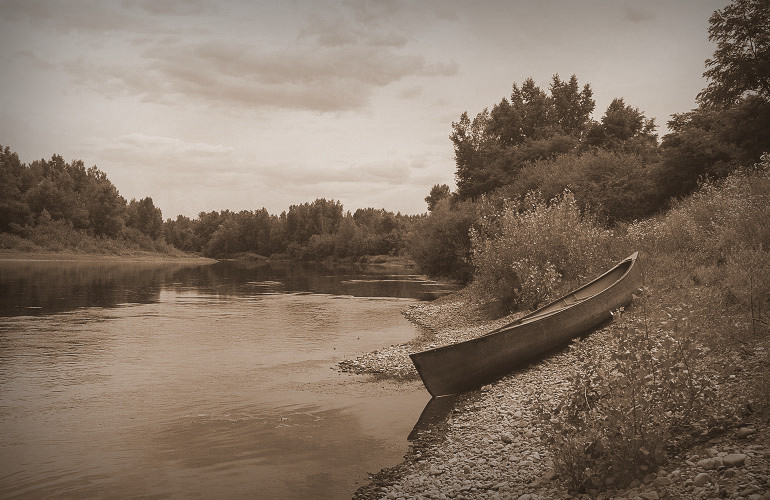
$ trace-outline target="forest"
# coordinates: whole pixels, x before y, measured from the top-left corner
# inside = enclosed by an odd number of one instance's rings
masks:
[[[547,204],[568,192],[581,212],[589,213],[608,229],[660,214],[697,189],[704,181],[724,178],[740,167],[753,165],[770,146],[770,44],[761,1],[739,0],[712,16],[708,35],[718,45],[713,58],[706,61],[707,86],[697,97],[698,108],[671,116],[665,136],[657,136],[658,125],[636,106],[617,96],[596,120],[592,85],[580,83],[575,74],[565,81],[556,73],[547,88],[538,87],[533,78],[512,85],[511,93],[474,115],[464,111],[452,125],[450,139],[455,155],[456,191],[445,185],[435,185],[426,196],[427,212],[419,215],[404,215],[370,207],[347,212],[339,201],[323,199],[292,206],[280,214],[270,214],[266,209],[202,212],[195,218],[181,216],[165,219],[151,198],[125,200],[104,172],[79,160],[68,162],[58,155],[24,164],[8,145],[0,146],[0,248],[111,253],[137,250],[164,252],[180,251],[218,258],[247,254],[307,260],[352,259],[375,255],[409,256],[423,272],[469,282],[477,267],[472,258],[472,239],[490,228],[488,221],[514,205],[521,211],[535,198]]]

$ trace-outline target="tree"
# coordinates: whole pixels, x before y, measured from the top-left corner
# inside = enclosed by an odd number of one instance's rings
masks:
[[[593,125],[587,134],[586,141],[586,146],[599,147],[616,151],[639,153],[657,148],[657,136],[655,132],[656,126],[653,119],[647,119],[639,109],[626,104],[622,98],[615,98],[608,107],[600,122]]]
[[[770,0],[734,0],[731,4],[720,10],[715,11],[709,20],[709,39],[717,43],[717,47],[712,58],[706,60],[707,69],[702,76],[710,80],[709,84],[698,96],[698,101],[703,104],[720,106],[733,104],[743,96],[753,93],[770,102]]]
[[[687,113],[675,114],[667,124],[672,133],[665,135],[661,144],[663,163],[661,185],[666,187],[669,196],[681,196],[689,193],[697,187],[698,180],[703,177],[716,178],[724,177],[741,165],[750,165],[758,162],[770,143],[770,102],[758,96],[749,96],[726,108],[718,108],[702,106]]]
[[[119,193],[117,189],[108,179],[105,173],[94,166],[87,170],[83,190],[83,196],[84,204],[87,208],[89,227],[94,234],[115,237],[122,231],[125,222],[127,205],[125,200]]]
[[[128,205],[127,214],[126,226],[135,228],[144,234],[154,239],[159,238],[162,234],[163,222],[161,209],[155,207],[151,197],[147,197],[138,201],[133,198]]]
[[[197,252],[201,250],[201,245],[199,240],[194,231],[194,222],[189,218],[179,214],[175,220],[167,219],[163,226],[163,230],[165,239],[168,243],[181,250],[188,252]]]
[[[413,230],[409,235],[407,245],[408,253],[422,272],[433,275],[450,276],[457,279],[467,281],[472,276],[472,265],[470,257],[470,229],[477,216],[475,207],[471,201],[460,202],[452,205],[449,199],[444,199],[438,203],[431,214],[421,218],[414,223]]]
[[[440,185],[436,184],[431,189],[429,195],[425,199],[428,206],[428,211],[433,211],[438,202],[450,196],[450,189],[448,185],[444,184]]]
[[[30,221],[30,211],[28,205],[22,201],[22,180],[25,169],[24,165],[20,162],[17,154],[13,152],[7,147],[0,146],[0,231],[19,231],[24,225]]]
[[[580,136],[586,131],[591,121],[590,117],[595,107],[595,102],[592,98],[592,90],[587,83],[580,92],[576,75],[572,75],[569,82],[562,82],[558,75],[554,75],[550,89],[554,108],[555,120],[563,133],[567,135]]]
[[[551,158],[575,149],[591,125],[590,116],[595,106],[590,85],[585,85],[581,90],[574,74],[567,83],[554,74],[548,93],[537,86],[532,78],[528,78],[522,85],[513,84],[510,98],[504,98],[490,110],[486,109],[471,120],[466,112],[462,114],[459,121],[452,123],[453,132],[450,136],[455,150],[457,193],[460,200],[475,199],[513,181],[523,165],[531,161]]]

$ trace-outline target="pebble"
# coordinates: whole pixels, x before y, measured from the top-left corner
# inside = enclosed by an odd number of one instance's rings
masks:
[[[736,436],[739,438],[746,438],[756,433],[756,429],[749,427],[742,427],[736,432]]]
[[[712,481],[712,480],[711,476],[707,473],[703,472],[705,473],[700,473],[696,476],[695,477],[693,481],[694,486],[699,487],[701,487],[708,483]]]
[[[719,457],[713,457],[715,458],[702,459],[697,462],[697,466],[706,470],[714,470],[723,465],[723,459]]]
[[[742,454],[730,454],[725,456],[722,460],[724,465],[728,467],[735,467],[743,465],[748,455]]]

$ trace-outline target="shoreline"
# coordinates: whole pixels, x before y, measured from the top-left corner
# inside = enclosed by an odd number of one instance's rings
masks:
[[[187,254],[174,255],[145,252],[136,252],[120,254],[104,254],[84,253],[68,251],[63,252],[43,251],[27,252],[9,249],[0,249],[0,261],[35,261],[86,262],[100,262],[109,261],[132,262],[168,262],[213,263],[218,260],[200,256]]]
[[[493,383],[455,397],[428,426],[417,425],[410,437],[411,445],[402,462],[370,476],[370,481],[355,492],[354,499],[405,498],[475,498],[531,500],[580,498],[623,499],[729,498],[749,500],[770,500],[770,430],[765,423],[748,417],[731,423],[722,433],[700,441],[677,455],[670,457],[667,463],[623,489],[580,495],[571,495],[558,476],[537,411],[540,403],[564,399],[569,389],[568,376],[578,360],[578,352],[565,348],[537,362],[521,368]],[[474,337],[511,320],[511,316],[492,321],[483,319],[479,305],[470,303],[461,291],[432,302],[412,305],[402,314],[420,328],[421,334],[414,340],[341,362],[338,369],[400,379],[417,377],[407,353]],[[610,324],[591,332],[582,342],[598,352],[607,352],[613,348],[614,326]],[[740,379],[726,377],[718,382],[731,393],[752,383],[751,377],[757,369],[740,371]],[[769,347],[766,338],[753,362],[757,367],[768,362]],[[728,456],[741,456],[744,460],[737,466],[711,466]],[[704,483],[702,474],[708,474],[709,481]]]

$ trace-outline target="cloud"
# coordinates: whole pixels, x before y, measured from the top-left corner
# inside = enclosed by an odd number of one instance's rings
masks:
[[[301,32],[299,38],[313,38],[320,46],[329,47],[337,47],[347,45],[365,45],[385,47],[403,47],[408,42],[407,34],[393,30],[384,29],[380,27],[356,23],[347,17],[339,16],[331,18],[314,16],[309,23]]]
[[[137,8],[153,15],[182,15],[207,14],[215,12],[216,8],[214,3],[203,0],[165,0],[161,1],[153,0],[123,0],[122,5]]]
[[[118,159],[123,163],[133,165],[137,168],[144,168],[157,169],[159,165],[176,168],[181,172],[208,171],[214,170],[212,165],[223,164],[228,166],[233,152],[231,147],[206,143],[185,141],[176,138],[138,133],[132,133],[120,136],[109,142],[94,145],[95,149],[99,149],[99,155],[111,159]]]
[[[200,105],[248,112],[263,108],[336,112],[364,109],[378,90],[413,77],[444,77],[458,74],[457,63],[431,60],[408,47],[412,35],[400,20],[408,13],[399,0],[362,0],[335,2],[318,7],[315,3],[273,6],[229,4],[227,9],[214,2],[172,0],[161,2],[138,0],[105,3],[94,0],[72,0],[64,3],[39,0],[11,0],[0,4],[0,15],[5,21],[29,25],[38,35],[31,37],[28,52],[14,55],[38,66],[52,65],[68,74],[74,89],[111,97],[135,96],[144,101],[180,106]],[[252,18],[259,20],[255,26],[247,20]],[[275,24],[264,23],[275,18]]]
[[[625,14],[626,19],[634,23],[638,23],[650,21],[655,21],[655,14],[654,12],[639,6],[631,5],[624,6]]]
[[[124,0],[119,3],[94,0],[68,0],[64,2],[53,2],[45,0],[4,0],[0,6],[1,17],[7,20],[26,23],[35,28],[44,25],[59,33],[77,32],[94,34],[99,33],[173,33],[185,31],[168,23],[164,17],[197,16],[207,15],[216,13],[216,4],[202,0],[165,0],[160,2],[152,0]]]
[[[49,26],[58,33],[68,33],[73,31],[92,32],[105,32],[125,30],[135,30],[140,26],[146,23],[136,16],[119,9],[108,3],[91,0],[75,0],[64,2],[52,2],[44,0],[9,0],[0,5],[0,12],[3,18],[9,21],[27,23],[34,28],[43,25]]]
[[[282,185],[293,186],[303,190],[310,190],[313,186],[320,187],[333,185],[338,187],[343,186],[359,186],[364,185],[378,189],[390,189],[400,187],[418,185],[429,183],[435,179],[435,173],[427,167],[425,158],[418,157],[410,158],[401,158],[374,160],[359,162],[354,162],[341,166],[321,168],[317,165],[307,165],[301,166],[288,164],[254,167],[260,176]]]
[[[375,90],[412,76],[447,76],[457,73],[457,64],[429,63],[422,56],[401,53],[379,46],[353,45],[321,47],[306,45],[272,48],[263,48],[237,41],[207,40],[196,42],[185,42],[168,38],[147,43],[135,62],[124,61],[119,64],[98,63],[82,59],[61,65],[80,86],[109,95],[139,95],[145,100],[172,104],[203,103],[215,106],[226,105],[248,110],[266,107],[331,112],[351,110],[365,106]]]

